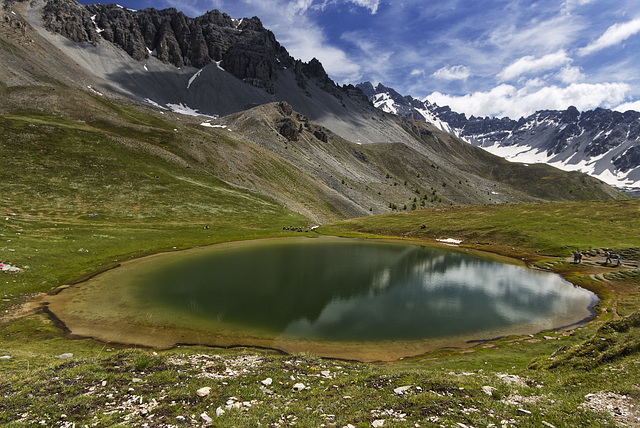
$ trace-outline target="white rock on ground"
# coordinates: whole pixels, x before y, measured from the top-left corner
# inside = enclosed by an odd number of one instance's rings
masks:
[[[203,397],[209,395],[211,391],[211,387],[205,387],[198,389],[196,392],[198,396]]]
[[[205,413],[204,412],[199,416],[207,423],[212,423],[213,421],[213,419]]]

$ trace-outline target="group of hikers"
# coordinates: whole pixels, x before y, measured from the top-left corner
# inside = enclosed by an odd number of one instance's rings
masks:
[[[583,254],[578,248],[577,250],[573,252],[574,262],[575,263],[581,263],[583,258]],[[613,264],[612,258],[615,256],[609,251],[608,250],[605,254],[606,258],[604,265]],[[620,266],[621,264],[621,257],[618,253],[618,255],[615,255],[617,262],[616,266]]]
[[[606,254],[606,259],[605,264],[612,264],[612,256],[613,256],[611,252],[607,251]],[[619,254],[616,256],[617,260],[617,266],[620,266],[621,264],[621,257]]]

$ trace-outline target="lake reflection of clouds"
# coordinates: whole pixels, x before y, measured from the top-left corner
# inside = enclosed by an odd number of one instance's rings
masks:
[[[302,337],[325,337],[338,330],[340,338],[355,339],[370,336],[370,330],[378,331],[380,337],[394,338],[438,337],[442,334],[459,334],[477,329],[492,328],[528,323],[539,318],[551,317],[579,308],[588,307],[594,298],[590,293],[575,287],[557,275],[537,272],[524,267],[504,264],[453,254],[441,254],[437,252],[428,257],[414,258],[415,254],[406,254],[402,259],[394,258],[391,265],[379,270],[372,275],[369,290],[348,298],[336,298],[327,303],[316,319],[300,318],[292,321],[283,332],[283,336]],[[449,323],[448,327],[441,328],[443,323]]]
[[[593,298],[591,293],[573,286],[558,276],[454,253],[406,245],[392,245],[354,241],[324,242],[320,240],[295,246],[290,244],[251,247],[247,250],[189,262],[187,273],[174,267],[159,272],[144,290],[146,298],[155,298],[168,310],[181,310],[195,316],[234,326],[262,329],[280,337],[294,337],[336,340],[380,340],[433,338],[506,328],[539,320],[550,329],[558,316],[569,313],[585,314]]]

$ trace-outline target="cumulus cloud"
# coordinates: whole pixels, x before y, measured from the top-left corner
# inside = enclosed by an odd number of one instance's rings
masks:
[[[624,103],[619,105],[612,110],[615,110],[623,113],[630,110],[640,112],[640,99],[639,101]]]
[[[632,36],[640,32],[640,18],[624,23],[617,23],[611,26],[596,40],[579,51],[581,55],[587,55],[618,44]]]
[[[446,67],[441,68],[431,75],[437,79],[450,81],[455,80],[465,80],[471,76],[471,71],[468,67],[461,65]]]
[[[518,89],[512,85],[502,84],[486,92],[478,92],[463,96],[453,96],[435,92],[426,97],[429,101],[441,105],[447,105],[455,111],[462,112],[468,115],[501,117],[506,116],[516,119],[520,117],[525,117],[539,110],[548,109],[554,109],[561,110],[573,105],[582,111],[602,106],[612,107],[618,105],[625,100],[630,90],[629,85],[622,83],[585,84],[575,83],[566,87],[548,86],[542,87],[528,86]]]
[[[583,79],[584,76],[581,71],[579,67],[570,66],[566,66],[560,70],[557,76],[563,83],[568,84],[575,83]]]
[[[341,49],[330,45],[324,41],[317,30],[312,26],[305,28],[291,28],[280,33],[284,45],[292,56],[307,62],[313,58],[317,58],[323,65],[328,74],[340,80],[349,80],[354,76],[359,74],[362,66],[356,63]]]
[[[549,70],[557,68],[570,62],[571,61],[566,52],[561,50],[555,53],[549,54],[539,58],[530,55],[520,58],[505,68],[498,74],[498,78],[502,81],[509,81],[524,74],[535,73]]]

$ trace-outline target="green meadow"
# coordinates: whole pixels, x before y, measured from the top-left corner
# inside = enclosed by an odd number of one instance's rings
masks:
[[[321,359],[309,354],[285,355],[275,350],[242,348],[221,349],[186,345],[163,351],[102,342],[71,336],[46,310],[26,304],[37,294],[52,293],[62,285],[75,284],[131,258],[229,241],[301,235],[282,227],[311,225],[308,219],[283,207],[278,201],[225,183],[209,170],[178,157],[176,148],[188,140],[188,130],[178,134],[171,123],[133,110],[108,104],[123,121],[119,126],[25,111],[0,116],[0,156],[4,161],[0,173],[0,262],[21,269],[16,273],[0,273],[0,358],[0,423],[4,426],[222,426],[448,427],[633,426],[640,424],[640,269],[640,201],[634,200],[537,203],[445,207],[345,220],[327,224],[310,234],[417,240],[432,243],[448,238],[462,241],[455,251],[480,251],[522,260],[533,268],[560,273],[575,284],[594,290],[601,298],[594,318],[584,325],[522,337],[514,336],[483,342],[466,349],[443,349],[389,363],[365,363]],[[604,251],[623,255],[623,266],[604,265]],[[583,263],[574,265],[571,254],[576,248],[584,252]]]

